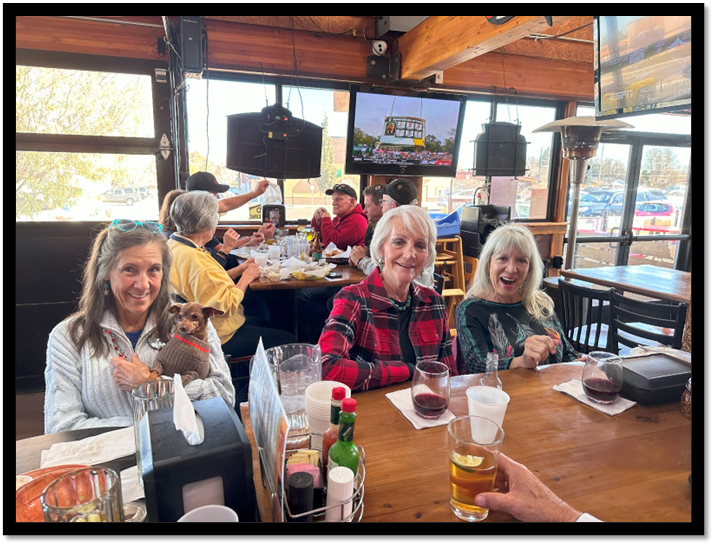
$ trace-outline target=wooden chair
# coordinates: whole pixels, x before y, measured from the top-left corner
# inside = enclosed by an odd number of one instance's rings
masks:
[[[580,286],[559,277],[558,281],[560,305],[562,318],[562,326],[568,340],[578,352],[588,353],[595,350],[609,350],[610,346],[608,320],[605,314],[605,309],[610,300],[610,291]]]
[[[444,238],[436,240],[436,256],[434,265],[435,273],[443,276],[445,280],[444,287],[441,294],[445,299],[447,307],[447,314],[450,326],[455,328],[454,313],[454,309],[463,299],[466,291],[465,286],[464,269],[462,247],[462,242],[459,236]]]
[[[610,302],[610,312],[609,329],[611,352],[629,353],[629,349],[640,345],[663,344],[679,350],[682,346],[682,341],[687,309],[687,305],[680,303],[676,303],[645,301],[633,299],[618,293],[614,287],[609,290]]]

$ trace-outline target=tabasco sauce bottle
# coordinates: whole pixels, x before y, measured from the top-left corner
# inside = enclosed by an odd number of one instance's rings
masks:
[[[323,432],[322,447],[322,466],[324,471],[327,472],[329,457],[329,451],[331,447],[337,440],[339,428],[339,420],[341,409],[341,402],[346,396],[346,391],[344,387],[339,386],[332,389],[331,400],[331,404],[330,423],[328,428]]]
[[[352,470],[356,478],[358,473],[359,459],[359,452],[353,441],[356,415],[356,400],[350,398],[342,399],[337,440],[333,446],[329,449],[327,472],[335,467],[340,466],[346,467]]]

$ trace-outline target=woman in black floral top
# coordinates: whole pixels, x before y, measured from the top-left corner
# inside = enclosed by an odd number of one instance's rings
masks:
[[[539,365],[572,361],[581,358],[567,340],[554,310],[553,300],[540,289],[543,276],[541,260],[533,235],[526,227],[513,224],[501,225],[489,235],[481,253],[473,285],[456,311],[457,336],[461,371],[471,373],[485,373],[487,352],[496,352],[499,357],[499,369],[534,368]]]

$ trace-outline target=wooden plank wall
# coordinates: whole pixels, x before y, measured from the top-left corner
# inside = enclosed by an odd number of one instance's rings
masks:
[[[207,19],[208,47],[208,60],[210,68],[292,76],[295,72],[295,60],[293,54],[293,35],[298,76],[373,84],[384,83],[366,75],[367,56],[371,54],[371,41],[364,36],[321,34],[295,28],[270,27],[212,19]],[[591,45],[560,42],[556,44],[511,44],[496,52],[488,53],[444,71],[444,84],[431,87],[472,92],[492,92],[494,88],[515,87],[520,96],[592,101],[593,95],[593,76],[592,55],[587,53]],[[20,48],[148,59],[157,59],[156,41],[164,36],[161,18],[152,16],[112,17],[153,25],[137,26],[56,17],[16,16],[16,47]],[[572,53],[566,56],[562,49],[572,47]]]

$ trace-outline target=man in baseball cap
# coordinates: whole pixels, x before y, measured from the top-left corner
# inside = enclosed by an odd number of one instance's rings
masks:
[[[417,189],[415,185],[410,181],[404,178],[397,178],[388,184],[385,189],[385,194],[382,200],[382,211],[384,213],[393,208],[403,205],[414,205],[418,204]]]
[[[212,173],[203,171],[192,174],[186,181],[186,191],[194,191],[198,190],[207,191],[213,193],[222,193],[229,190],[229,185],[225,184],[220,184]]]
[[[202,171],[192,174],[186,181],[186,191],[195,191],[199,190],[206,191],[216,194],[227,192],[231,187],[226,184],[220,184],[212,173]],[[229,211],[240,207],[263,194],[266,190],[269,184],[269,180],[263,179],[256,186],[254,190],[244,194],[218,200],[219,214],[223,214]]]
[[[338,183],[324,193],[332,196],[332,205],[334,218],[330,218],[329,212],[323,207],[317,209],[310,224],[320,233],[320,240],[323,245],[328,245],[331,241],[340,249],[344,250],[349,246],[355,246],[363,243],[368,222],[361,205],[357,201],[356,191],[351,186],[344,183]]]

